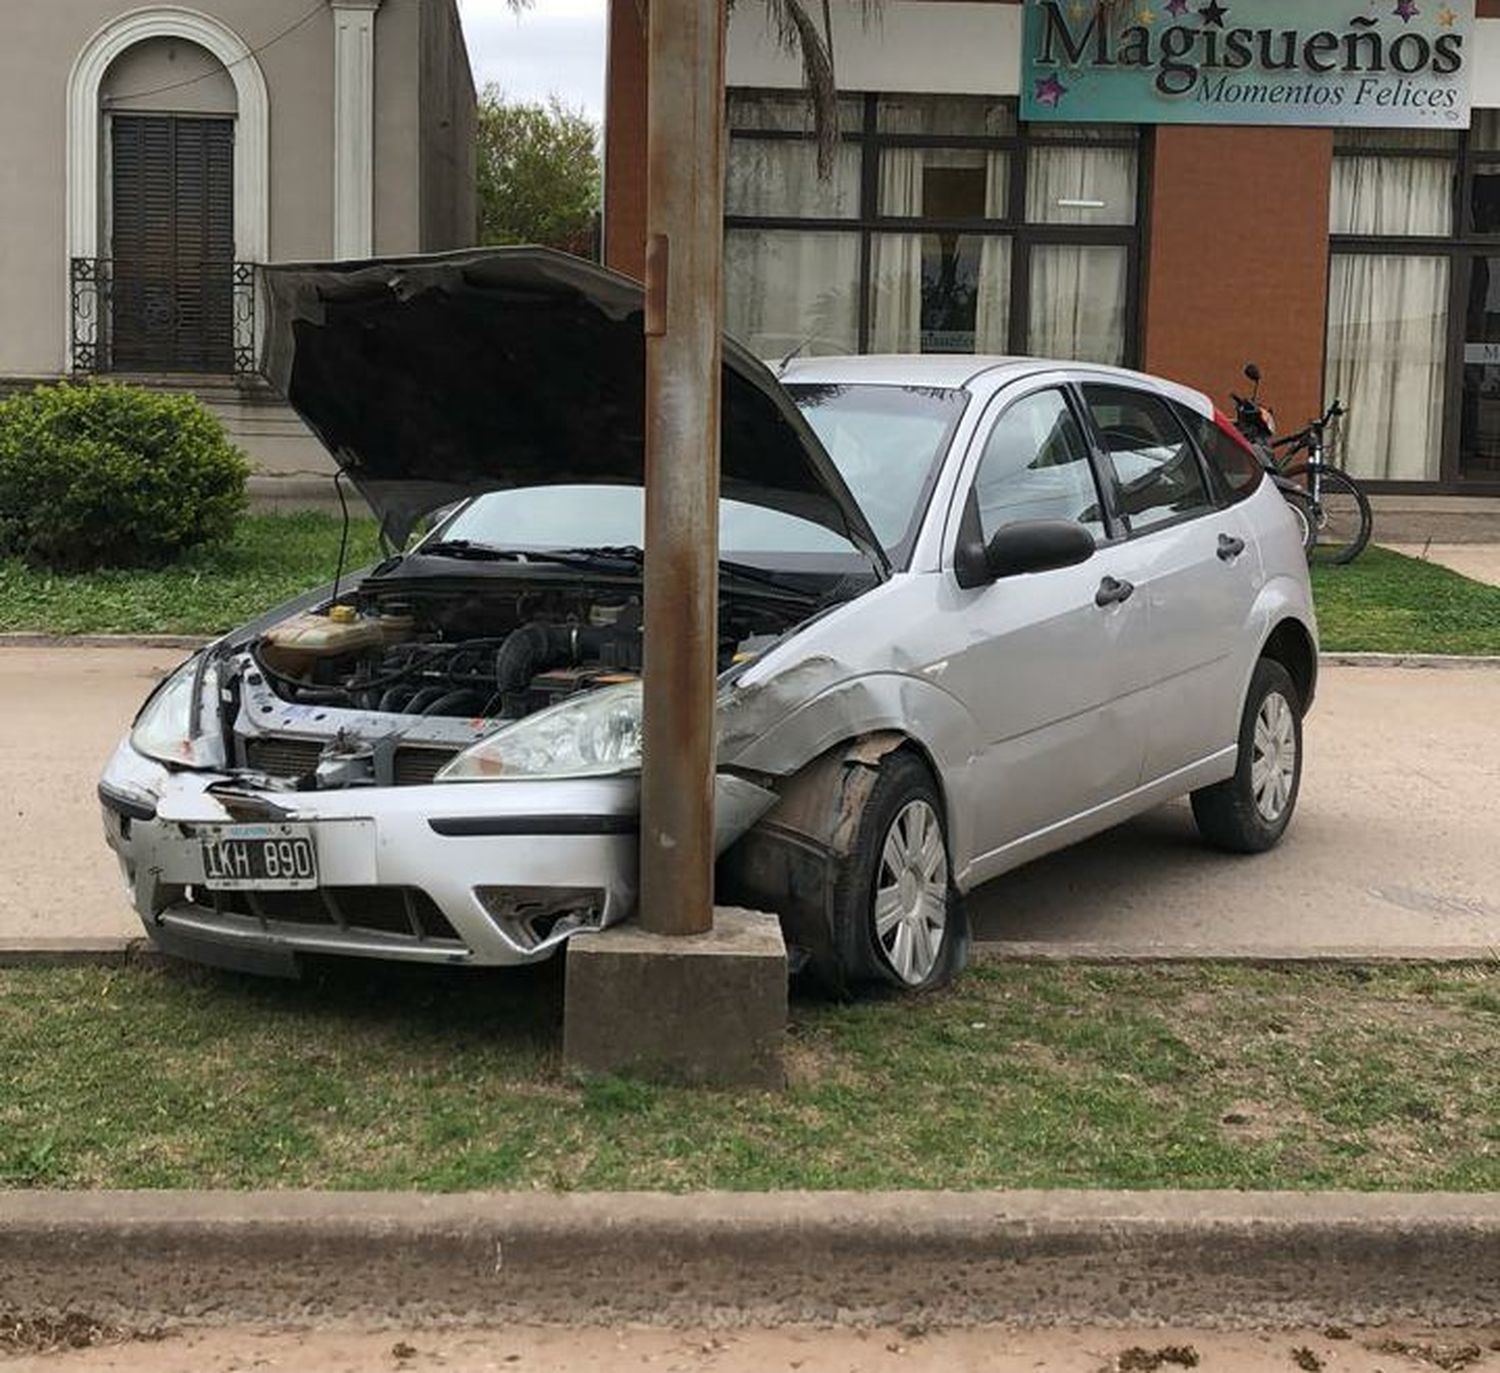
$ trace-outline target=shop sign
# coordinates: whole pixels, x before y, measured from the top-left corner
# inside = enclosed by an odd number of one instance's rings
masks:
[[[1466,128],[1469,122],[1476,0],[1131,0],[1025,0],[1021,117],[1031,121]]]
[[[1493,366],[1500,365],[1500,343],[1465,343],[1465,365],[1474,365]]]

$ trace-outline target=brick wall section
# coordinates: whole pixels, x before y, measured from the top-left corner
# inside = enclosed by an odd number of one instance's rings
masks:
[[[1283,428],[1299,425],[1318,411],[1321,400],[1325,326],[1332,133],[1319,129],[1164,126],[1154,130],[1152,190],[1147,214],[1143,368],[1199,387],[1227,406],[1226,393],[1239,384],[1244,361],[1257,360],[1267,374],[1267,392]]]
[[[637,278],[643,278],[646,216],[647,59],[642,6],[635,0],[610,0],[606,88],[604,254],[606,265]]]

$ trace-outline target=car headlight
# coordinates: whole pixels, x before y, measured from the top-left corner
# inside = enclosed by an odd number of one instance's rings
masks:
[[[197,731],[193,732],[193,692],[200,661],[196,658],[183,665],[150,697],[137,718],[130,736],[131,744],[139,752],[158,761],[183,767],[218,768],[225,765],[219,697],[219,670],[216,662],[210,662],[203,671]]]
[[[642,687],[637,681],[604,688],[563,702],[501,729],[464,751],[437,774],[438,782],[598,776],[630,771],[641,765]]]

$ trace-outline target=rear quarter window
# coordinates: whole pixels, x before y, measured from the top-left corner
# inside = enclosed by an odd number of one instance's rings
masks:
[[[1188,406],[1174,402],[1174,409],[1206,459],[1213,481],[1225,499],[1232,501],[1244,499],[1257,489],[1264,476],[1264,471],[1255,455],[1240,441],[1222,428],[1215,420],[1196,411]]]

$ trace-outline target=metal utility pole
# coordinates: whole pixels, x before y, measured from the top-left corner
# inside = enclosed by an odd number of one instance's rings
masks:
[[[645,448],[645,680],[642,797],[640,924],[654,934],[690,936],[713,927],[714,799],[722,309],[723,164],[725,0],[648,0],[648,113]]]

